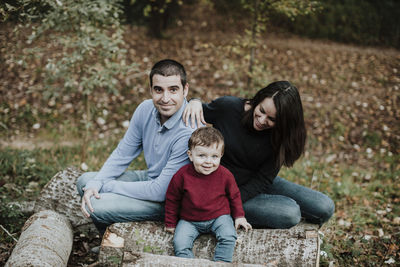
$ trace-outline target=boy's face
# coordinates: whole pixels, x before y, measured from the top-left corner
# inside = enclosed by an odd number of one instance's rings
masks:
[[[222,145],[216,143],[209,146],[204,146],[198,145],[188,151],[188,155],[194,166],[195,170],[199,173],[204,175],[208,175],[215,171],[219,166],[222,155]]]

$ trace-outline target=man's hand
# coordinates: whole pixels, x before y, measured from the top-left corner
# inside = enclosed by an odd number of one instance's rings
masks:
[[[235,229],[237,230],[241,227],[245,229],[246,233],[247,231],[252,229],[252,226],[247,222],[246,218],[242,217],[238,218],[236,218],[235,221]]]
[[[201,124],[206,124],[204,117],[201,100],[196,99],[192,99],[187,105],[182,115],[183,120],[187,127],[189,124],[189,117],[190,119],[192,128],[195,128],[196,126],[195,122],[197,121],[197,125],[199,128]]]
[[[100,196],[97,190],[93,188],[89,188],[84,190],[84,194],[82,198],[81,210],[85,217],[89,218],[90,216],[90,215],[87,211],[85,206],[87,205],[90,211],[93,212],[94,212],[94,210],[91,204],[90,198],[91,198],[94,194],[95,198],[100,199]]]
[[[174,234],[175,230],[175,228],[169,227],[165,227],[165,231],[169,232],[170,233]]]

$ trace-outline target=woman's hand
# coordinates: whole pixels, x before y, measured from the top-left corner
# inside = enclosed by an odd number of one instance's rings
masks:
[[[246,233],[247,231],[252,229],[252,226],[247,222],[246,218],[242,217],[238,218],[236,218],[235,221],[235,229],[237,230],[241,227],[245,229]]]
[[[191,122],[191,127],[194,128],[196,127],[196,121],[198,127],[202,124],[206,124],[204,117],[201,100],[195,99],[191,99],[185,108],[184,113],[183,111],[182,118],[187,127],[189,124],[189,118]]]

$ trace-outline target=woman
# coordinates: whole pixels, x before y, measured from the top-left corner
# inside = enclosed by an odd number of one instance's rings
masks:
[[[230,96],[220,97],[208,104],[203,104],[198,100],[192,99],[183,114],[183,120],[188,124],[190,118],[193,126],[195,120],[204,123],[209,123],[222,132],[225,139],[225,151],[221,163],[233,173],[240,190],[246,217],[249,223],[258,228],[289,228],[299,223],[302,215],[307,221],[321,225],[331,217],[334,211],[334,203],[329,197],[321,193],[285,180],[277,175],[282,166],[291,167],[298,158],[303,154],[306,140],[306,131],[304,121],[302,104],[297,88],[287,81],[278,81],[270,84],[256,93],[252,99],[246,99]]]

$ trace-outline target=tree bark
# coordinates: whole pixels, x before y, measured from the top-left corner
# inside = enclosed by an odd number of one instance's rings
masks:
[[[83,216],[80,207],[81,200],[76,187],[76,180],[82,173],[81,171],[73,167],[69,167],[64,170],[57,173],[45,186],[42,190],[35,204],[34,211],[38,212],[42,210],[53,210],[67,217],[74,228],[79,227],[89,227],[94,230],[95,228],[91,220]]]
[[[35,214],[28,219],[25,224],[18,242],[6,264],[5,267],[21,267],[30,266],[35,267],[60,266],[58,267],[66,266],[72,249],[73,239],[73,234],[71,225],[66,217],[50,210],[46,210]]]

